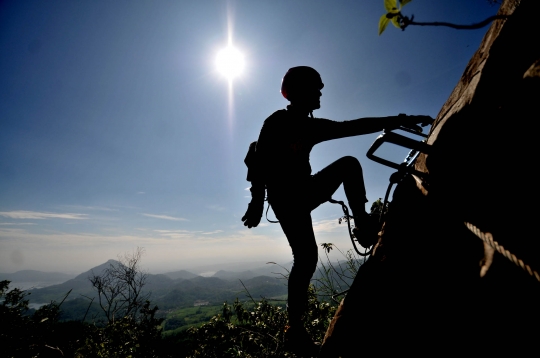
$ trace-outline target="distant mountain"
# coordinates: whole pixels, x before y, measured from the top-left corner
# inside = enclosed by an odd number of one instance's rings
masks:
[[[284,278],[290,271],[293,262],[281,265],[271,264],[257,267],[244,266],[247,270],[231,271],[219,270],[211,277],[204,277],[185,270],[175,271],[162,274],[148,274],[142,294],[149,293],[151,303],[158,306],[161,312],[184,307],[192,307],[195,302],[206,301],[213,305],[219,305],[226,301],[231,303],[238,299],[244,302],[250,296],[257,300],[263,297],[270,299],[275,298],[283,299],[287,294],[287,282]],[[96,299],[90,304],[92,298],[98,296],[89,279],[92,275],[100,275],[112,264],[120,264],[115,260],[110,260],[61,283],[41,288],[34,288],[27,291],[31,294],[28,298],[31,304],[48,303],[52,301],[60,302],[71,289],[72,291],[62,306],[62,319],[70,320],[81,320],[89,312],[88,319],[102,313]],[[342,272],[337,273],[332,271],[325,274],[321,267],[314,274],[313,283],[317,284],[317,279],[324,279],[329,276],[341,284],[352,282],[352,275],[347,270],[347,262],[340,261],[331,263],[335,269]],[[40,271],[22,271],[17,273],[21,277],[38,277],[30,275]],[[235,269],[239,266],[229,266]],[[347,277],[339,276],[344,273]]]
[[[96,296],[86,273],[83,274],[79,275],[73,279],[66,281],[62,283],[41,288],[31,289],[27,291],[31,294],[28,298],[31,303],[48,303],[52,301],[61,301],[68,292],[72,290],[68,299],[78,298],[82,295],[91,297]]]
[[[34,270],[23,270],[12,273],[0,273],[0,280],[9,280],[15,282],[61,282],[66,281],[73,278],[75,275],[71,275],[57,272],[46,272]]]
[[[29,298],[32,303],[47,303],[51,301],[60,301],[70,289],[72,291],[68,299],[74,299],[82,296],[95,297],[97,294],[89,279],[94,275],[100,275],[112,264],[120,264],[115,260],[108,260],[108,261],[89,270],[76,276],[76,277],[63,283],[42,288],[28,290],[32,294]],[[170,278],[164,275],[156,275],[148,274],[145,287],[146,291],[158,294],[172,286],[174,281]]]
[[[176,271],[157,275],[147,274],[147,279],[143,291],[151,293],[150,301],[165,310],[173,308],[191,306],[198,300],[208,301],[212,304],[219,304],[225,301],[232,302],[237,298],[246,299],[246,288],[253,297],[274,297],[286,294],[286,282],[279,280],[281,274],[286,274],[288,267],[284,268],[278,265],[267,265],[262,267],[238,272],[229,272],[222,270],[218,271],[213,277],[204,277],[185,270]],[[97,293],[88,279],[93,275],[100,275],[112,264],[119,264],[117,260],[110,260],[62,283],[40,288],[28,290],[31,303],[47,303],[53,301],[61,301],[70,290],[72,290],[66,302],[77,299],[84,299],[96,297]]]
[[[250,270],[239,272],[235,272],[229,271],[221,270],[217,272],[211,277],[221,278],[219,279],[228,280],[244,280],[252,278],[257,276],[257,274]]]
[[[268,276],[260,276],[240,281],[238,280],[225,280],[215,277],[204,277],[200,276],[192,279],[176,281],[175,285],[171,286],[167,292],[161,296],[152,294],[152,302],[157,304],[160,309],[166,310],[179,307],[185,307],[192,306],[195,301],[207,301],[211,304],[218,305],[226,301],[230,303],[234,302],[237,298],[241,300],[246,300],[248,291],[251,296],[256,298],[263,297],[270,298],[285,295],[287,292],[287,287],[284,281]]]
[[[183,279],[191,279],[197,277],[198,275],[188,271],[184,270],[178,270],[180,271],[176,271],[164,273],[164,275],[174,280]]]
[[[286,275],[290,270],[292,266],[292,262],[284,265],[270,264],[249,270],[243,271],[229,271],[221,270],[215,273],[212,277],[217,277],[226,280],[245,280],[253,278],[259,276],[282,277],[281,275]]]
[[[245,283],[248,280],[262,276],[277,279],[283,278],[288,275],[292,267],[292,262],[282,265],[270,264],[249,270],[243,271],[229,271],[221,270],[215,273],[212,277],[218,278],[229,281],[238,281],[240,280]],[[355,275],[348,271],[348,262],[341,260],[332,262],[333,269],[326,274],[320,262],[312,278],[313,280],[322,279],[330,277],[335,281],[346,286],[352,284]],[[363,260],[359,260],[356,264],[360,266]],[[323,263],[328,267],[328,262]]]
[[[110,265],[114,265],[119,264],[119,261],[111,259],[110,260],[87,271],[82,273],[75,277],[76,280],[88,280],[88,278],[94,275],[101,275],[105,270],[106,269],[110,267]]]

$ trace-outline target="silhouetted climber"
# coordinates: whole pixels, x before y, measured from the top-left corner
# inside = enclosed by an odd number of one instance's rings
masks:
[[[248,179],[252,184],[251,189],[252,199],[242,220],[248,228],[257,227],[264,211],[265,189],[270,204],[292,248],[294,263],[289,276],[288,289],[288,305],[289,327],[285,334],[286,343],[292,351],[309,353],[314,344],[303,326],[302,319],[307,303],[307,290],[318,260],[318,254],[310,212],[329,199],[342,183],[354,218],[355,227],[353,232],[363,246],[368,247],[376,241],[378,229],[365,210],[366,196],[361,165],[357,159],[351,156],[342,157],[312,176],[309,158],[310,152],[314,145],[328,140],[377,132],[386,129],[396,128],[401,125],[417,129],[416,123],[432,121],[429,116],[409,116],[403,115],[381,118],[364,118],[341,122],[313,117],[312,111],[320,108],[321,89],[324,85],[318,72],[311,67],[302,66],[289,69],[282,80],[281,93],[290,103],[286,109],[277,111],[265,120],[257,142],[251,144],[246,161],[248,168]]]

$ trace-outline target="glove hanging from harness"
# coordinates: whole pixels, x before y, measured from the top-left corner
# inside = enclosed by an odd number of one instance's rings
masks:
[[[248,228],[257,227],[262,217],[264,209],[264,201],[257,201],[252,199],[252,201],[248,204],[248,208],[241,220],[244,222],[244,226],[247,226]]]

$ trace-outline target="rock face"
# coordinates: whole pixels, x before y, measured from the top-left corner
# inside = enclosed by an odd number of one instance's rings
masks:
[[[484,232],[490,232],[494,240],[534,270],[540,273],[540,243],[536,228],[536,158],[534,145],[539,140],[535,128],[540,119],[540,28],[535,20],[540,11],[540,0],[506,0],[498,12],[509,17],[493,23],[453,92],[442,108],[432,128],[428,142],[432,147],[429,156],[420,156],[415,168],[430,174],[425,182],[411,176],[397,186],[381,237],[372,257],[361,268],[350,291],[334,317],[323,344],[321,357],[355,357],[367,352],[372,354],[411,353],[429,355],[464,352],[500,353],[504,350],[514,355],[536,348],[540,315],[540,282],[494,250],[469,231],[464,223],[470,222]]]

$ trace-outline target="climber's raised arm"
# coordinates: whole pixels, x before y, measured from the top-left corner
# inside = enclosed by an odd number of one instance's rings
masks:
[[[318,118],[313,118],[313,128],[317,133],[317,143],[338,138],[368,134],[379,132],[385,129],[390,130],[403,126],[415,130],[421,131],[420,125],[425,126],[434,122],[432,117],[424,115],[412,115],[400,114],[396,116],[380,117],[369,117],[346,121],[341,122]]]

